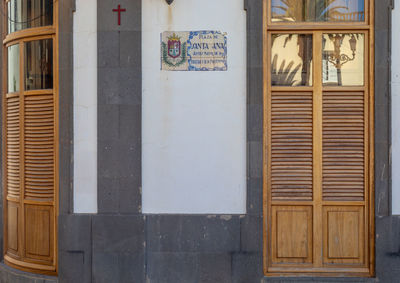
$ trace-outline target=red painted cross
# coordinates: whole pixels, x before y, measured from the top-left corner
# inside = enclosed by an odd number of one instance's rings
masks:
[[[118,5],[118,9],[113,9],[113,12],[118,12],[118,25],[121,25],[121,12],[126,12],[126,9],[121,9],[121,7],[122,6]]]

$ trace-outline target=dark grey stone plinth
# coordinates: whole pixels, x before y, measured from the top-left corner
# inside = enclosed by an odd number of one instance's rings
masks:
[[[58,283],[58,278],[49,276],[39,275],[21,271],[20,270],[14,269],[8,266],[3,263],[0,263],[0,283]]]

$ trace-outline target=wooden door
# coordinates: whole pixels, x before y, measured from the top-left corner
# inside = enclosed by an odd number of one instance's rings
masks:
[[[57,11],[57,1],[53,2],[49,0],[24,1],[6,0],[5,5],[9,13],[4,25],[9,30],[4,39],[3,92],[3,150],[4,218],[4,259],[6,264],[27,271],[55,275],[57,270],[57,182],[58,129],[57,124],[58,103],[57,42],[57,13],[53,14],[53,3],[55,6],[54,11]]]
[[[362,6],[349,6],[345,13],[334,12],[321,18],[317,17],[319,10],[302,2],[304,7],[297,7],[301,1],[293,2],[295,8],[282,13],[280,2],[290,5],[290,1],[269,0],[264,2],[268,17],[265,22],[264,51],[265,120],[264,135],[264,214],[265,218],[264,271],[267,276],[287,275],[292,276],[306,275],[317,276],[371,276],[374,272],[373,147],[373,37],[372,20],[367,11],[372,12],[372,3],[365,2]]]

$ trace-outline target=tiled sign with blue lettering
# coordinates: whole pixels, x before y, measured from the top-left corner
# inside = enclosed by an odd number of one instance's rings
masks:
[[[172,71],[227,71],[227,38],[226,33],[222,33],[218,31],[201,31],[179,32],[174,32],[166,31],[161,34],[161,70]]]

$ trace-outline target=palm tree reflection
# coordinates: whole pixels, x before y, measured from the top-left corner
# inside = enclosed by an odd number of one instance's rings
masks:
[[[325,21],[364,21],[364,0],[272,0],[272,21],[299,21],[312,22],[316,21],[318,22]]]
[[[271,63],[272,79],[272,85],[287,86],[308,86],[312,85],[311,73],[312,57],[312,35],[296,34],[274,34],[271,38],[272,54],[273,58]],[[296,39],[296,43],[292,41]]]

